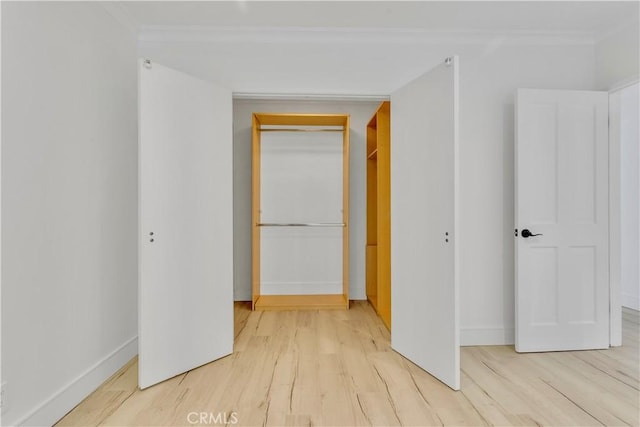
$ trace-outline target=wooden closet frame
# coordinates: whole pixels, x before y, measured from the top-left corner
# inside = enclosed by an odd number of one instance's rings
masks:
[[[343,114],[301,114],[279,113],[254,113],[252,120],[252,310],[333,309],[349,309],[349,171],[349,115]],[[342,126],[343,140],[343,274],[342,278],[343,288],[342,294],[296,295],[261,295],[260,249],[261,221],[260,209],[261,199],[261,138],[262,126],[275,126],[322,127]]]
[[[391,242],[390,169],[390,101],[384,101],[379,106],[367,126],[367,227],[366,258],[366,290],[367,298],[378,314],[387,328],[391,330]]]

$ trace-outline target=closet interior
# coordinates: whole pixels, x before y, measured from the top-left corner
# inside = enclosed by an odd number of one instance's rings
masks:
[[[349,114],[336,114],[254,113],[252,129],[252,309],[259,310],[326,309],[347,309],[349,305]]]
[[[366,289],[367,299],[376,310],[386,326],[390,329],[391,325],[391,261],[390,257],[391,247],[390,204],[390,101],[384,101],[380,105],[367,125],[366,135],[367,177],[367,233],[366,256]]]

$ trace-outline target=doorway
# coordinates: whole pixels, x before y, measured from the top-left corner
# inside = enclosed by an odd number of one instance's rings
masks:
[[[366,201],[364,196],[366,191],[365,170],[366,164],[362,158],[365,150],[366,142],[364,131],[367,122],[379,103],[377,100],[351,100],[347,98],[328,101],[291,99],[284,100],[272,99],[234,99],[233,104],[234,133],[233,137],[234,219],[234,301],[252,301],[251,255],[252,203],[251,175],[252,125],[251,117],[254,112],[289,112],[335,114],[348,114],[350,118],[350,160],[349,209],[352,220],[349,229],[349,270],[350,282],[349,291],[350,299],[365,299],[364,279],[365,275],[365,260],[363,247],[366,236],[366,225],[362,219],[366,217]]]
[[[640,271],[637,261],[640,256],[638,247],[640,238],[639,200],[640,196],[639,174],[640,160],[638,136],[639,130],[638,119],[640,83],[636,82],[611,91],[609,95],[610,115],[610,180],[611,202],[610,211],[611,223],[610,227],[611,265],[611,312],[612,318],[611,345],[616,346],[621,345],[622,335],[620,325],[622,321],[622,310],[640,310]]]

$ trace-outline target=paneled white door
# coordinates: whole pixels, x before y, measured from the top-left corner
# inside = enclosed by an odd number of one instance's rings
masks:
[[[458,157],[458,58],[452,57],[393,93],[391,97],[391,221],[392,328],[391,333],[392,348],[455,390],[460,389],[459,323],[459,307],[456,236],[457,231]]]
[[[516,248],[516,351],[522,352],[594,349],[608,348],[609,342],[608,168],[608,93],[602,92],[521,89],[517,91],[516,110],[515,200]]]
[[[232,168],[232,95],[228,90],[158,64],[141,61],[139,65],[139,275],[139,387],[144,388],[231,353],[233,349]]]

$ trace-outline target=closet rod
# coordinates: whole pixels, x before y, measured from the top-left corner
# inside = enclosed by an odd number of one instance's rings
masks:
[[[315,129],[293,128],[269,128],[267,129],[260,129],[260,132],[344,132],[344,129]]]
[[[262,227],[345,227],[345,223],[258,223],[257,226]]]

